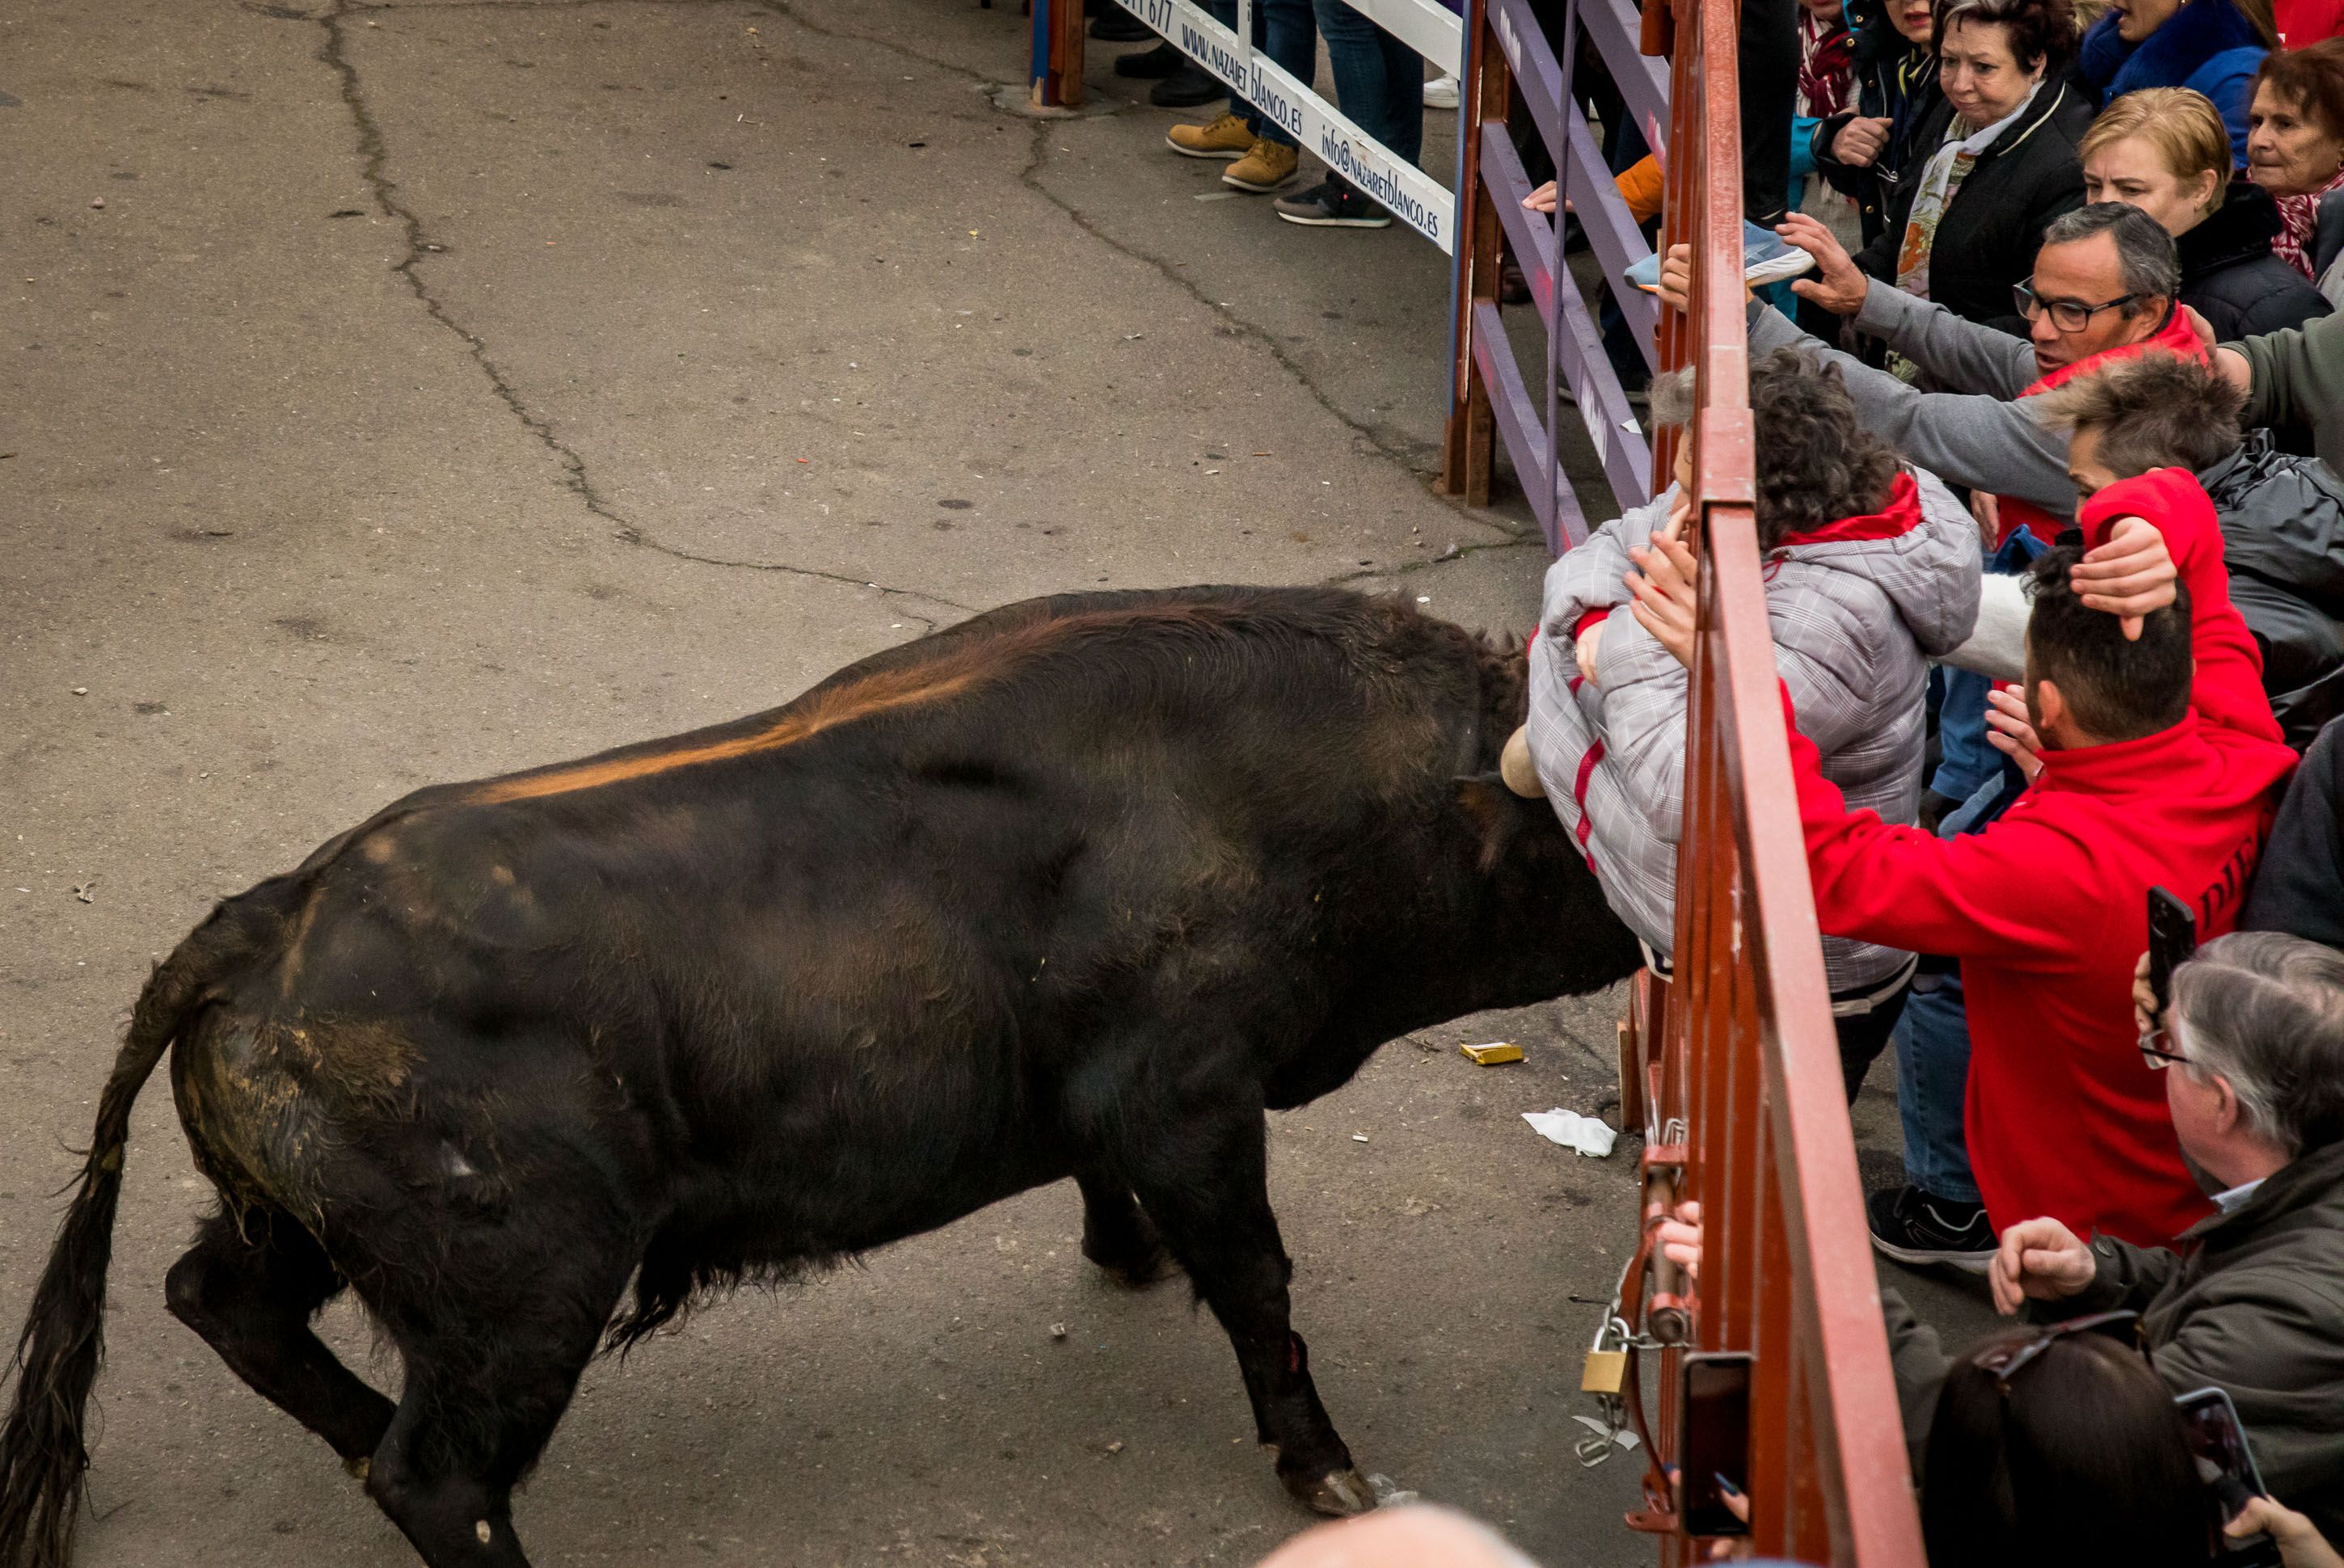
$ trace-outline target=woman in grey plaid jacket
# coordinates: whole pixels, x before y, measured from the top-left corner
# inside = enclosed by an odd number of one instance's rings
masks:
[[[1890,823],[1913,823],[1921,789],[1927,661],[1949,653],[1969,637],[1979,610],[1980,550],[1971,516],[1933,475],[1905,467],[1863,429],[1837,372],[1788,349],[1758,360],[1750,377],[1757,466],[1755,514],[1776,662],[1803,732],[1822,751],[1824,771],[1854,807],[1871,808]],[[1658,544],[1674,539],[1688,475],[1689,441],[1681,445],[1677,483],[1651,503],[1605,525],[1549,569],[1540,632],[1531,652],[1530,750],[1546,794],[1589,858],[1612,908],[1662,967],[1672,943],[1676,856],[1682,820],[1689,682],[1679,635],[1656,635],[1649,574],[1672,574]],[[1844,939],[1823,941],[1851,1099],[1901,1012],[1914,956]],[[1652,388],[1654,421],[1681,424],[1691,413],[1690,381],[1663,376]]]

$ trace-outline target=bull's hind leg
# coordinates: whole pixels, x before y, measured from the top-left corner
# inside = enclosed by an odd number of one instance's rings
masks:
[[[344,1284],[316,1239],[286,1214],[258,1209],[248,1212],[242,1225],[221,1215],[205,1222],[193,1247],[169,1270],[165,1291],[172,1314],[198,1333],[248,1385],[327,1441],[353,1470],[362,1470],[392,1421],[393,1404],[343,1365],[311,1330],[310,1319]]]
[[[1288,1289],[1291,1269],[1267,1193],[1265,1126],[1258,1103],[1250,1108],[1215,1108],[1201,1119],[1167,1118],[1151,1124],[1148,1148],[1128,1152],[1132,1189],[1232,1340],[1255,1414],[1260,1441],[1275,1452],[1278,1474],[1291,1494],[1317,1512],[1338,1515],[1359,1512],[1373,1505],[1371,1492],[1328,1416],[1308,1371],[1306,1346],[1291,1328]]]
[[[1125,1184],[1110,1177],[1086,1172],[1076,1175],[1085,1207],[1082,1254],[1120,1284],[1135,1289],[1143,1288],[1167,1276],[1173,1269],[1170,1256],[1155,1227]]]
[[[378,1266],[354,1274],[354,1283],[399,1350],[406,1371],[402,1398],[370,1463],[367,1491],[432,1568],[527,1568],[511,1518],[510,1493],[536,1462],[597,1350],[641,1249],[640,1238],[596,1189],[592,1172],[551,1166],[536,1167],[493,1216],[450,1205],[419,1205],[399,1214],[370,1238]]]

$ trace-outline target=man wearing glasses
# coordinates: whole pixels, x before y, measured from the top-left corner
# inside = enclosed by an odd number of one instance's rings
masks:
[[[2137,1310],[2149,1358],[2169,1389],[2180,1393],[2212,1384],[2228,1391],[2273,1496],[2310,1516],[2330,1540],[2344,1540],[2344,954],[2278,932],[2239,932],[2216,939],[2174,973],[2172,1004],[2158,1014],[2144,980],[2136,980],[2134,1004],[2143,1064],[2158,1069],[2181,1154],[2217,1210],[2180,1238],[2181,1253],[2098,1236],[2087,1242],[2056,1219],[2030,1219],[2005,1229],[1989,1272],[1997,1310],[2056,1320],[2120,1309]]]
[[[1816,258],[1816,274],[1792,285],[1802,296],[1842,316],[1920,368],[1921,380],[1913,385],[1812,339],[1773,309],[1753,304],[1748,335],[1752,357],[1790,345],[1838,362],[1868,427],[1913,463],[1994,501],[1978,508],[1983,518],[1999,514],[1994,543],[2025,522],[2046,543],[2076,509],[2066,432],[2051,428],[2029,404],[2034,397],[2116,359],[2163,350],[2203,362],[2209,350],[2174,306],[2180,268],[2172,238],[2156,220],[2136,208],[2103,202],[2066,214],[2047,227],[2029,284],[2019,286],[2013,305],[2030,323],[2029,339],[1970,321],[1863,273],[1822,223],[1793,214],[1777,230],[1784,240]],[[1674,248],[1659,280],[1662,299],[1682,308],[1690,269],[1690,248]]]

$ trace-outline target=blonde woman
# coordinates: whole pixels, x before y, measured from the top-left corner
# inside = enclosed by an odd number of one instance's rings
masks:
[[[2329,304],[2302,274],[2272,252],[2273,239],[2282,231],[2279,212],[2269,191],[2232,177],[2232,141],[2217,106],[2198,93],[2184,88],[2153,86],[2117,97],[2091,126],[2079,145],[2086,202],[2118,202],[2146,210],[2175,237],[2183,275],[2179,300],[2205,316],[2222,342],[2297,326],[2329,313]]]

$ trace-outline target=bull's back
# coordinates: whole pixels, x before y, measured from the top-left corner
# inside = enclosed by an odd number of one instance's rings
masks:
[[[255,966],[183,1077],[182,1100],[253,1183],[288,1208],[328,1182],[319,1150],[383,1144],[422,1177],[472,1168],[460,1128],[493,1108],[606,1142],[613,1168],[722,1179],[752,1167],[764,1187],[819,1195],[793,1218],[815,1249],[869,1244],[854,1229],[919,1229],[933,1197],[1048,1178],[1048,1122],[1064,1071],[1117,1013],[1147,1005],[1167,954],[1190,949],[1277,971],[1310,941],[1317,890],[1287,869],[1376,830],[1402,797],[1447,775],[1458,719],[1426,699],[1425,653],[1454,631],[1345,595],[1222,592],[1090,597],[1021,606],[854,666],[773,713],[565,764],[414,795],[311,858],[272,959]]]

